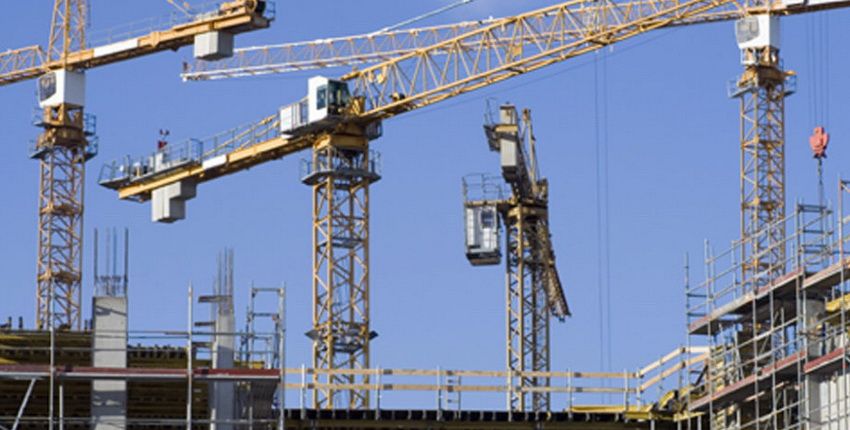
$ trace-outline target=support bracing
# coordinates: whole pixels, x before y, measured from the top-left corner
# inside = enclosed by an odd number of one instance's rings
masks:
[[[789,93],[786,83],[788,75],[782,68],[779,60],[778,49],[768,46],[741,51],[746,67],[737,84],[737,90],[734,95],[740,99],[741,139],[741,164],[740,168],[742,280],[747,288],[757,289],[784,273],[786,260],[784,242],[786,235],[784,222],[785,214],[785,98]]]
[[[377,335],[370,328],[369,299],[369,185],[379,179],[368,145],[368,140],[359,133],[328,135],[317,140],[304,182],[313,187],[313,329],[307,334],[313,341],[313,366],[318,369],[368,369],[370,364],[369,341]],[[313,375],[317,386],[314,392],[314,407],[318,409],[365,409],[369,407],[369,395],[367,390],[359,389],[336,390],[322,387],[323,384],[369,384],[368,375],[317,374]]]
[[[40,162],[40,183],[38,217],[37,308],[37,326],[42,330],[51,326],[81,329],[81,295],[83,216],[83,205],[85,162],[95,154],[89,147],[88,139],[93,133],[92,127],[86,124],[86,118],[81,107],[63,103],[54,107],[46,107],[38,124],[45,129],[39,137],[32,156]]]
[[[549,387],[549,378],[525,375],[524,372],[546,372],[550,370],[550,315],[545,280],[543,256],[541,252],[539,224],[546,221],[547,213],[546,208],[518,204],[509,208],[505,214],[507,249],[507,366],[512,375],[521,374],[515,381],[512,376],[511,383],[516,389],[509,390],[509,410],[545,412],[550,410],[550,394],[546,392],[527,392],[528,387]]]

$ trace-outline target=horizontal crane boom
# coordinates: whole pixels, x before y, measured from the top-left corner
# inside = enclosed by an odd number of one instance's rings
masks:
[[[458,36],[345,75],[340,79],[352,89],[351,99],[359,105],[333,123],[309,128],[309,134],[290,134],[279,130],[264,138],[243,142],[231,151],[212,160],[197,158],[186,166],[133,176],[133,168],[124,161],[108,166],[101,180],[101,184],[118,190],[121,199],[147,200],[154,189],[185,180],[197,183],[242,170],[310,147],[314,134],[330,133],[342,123],[371,124],[404,112],[420,108],[594,51],[598,49],[654,30],[676,26],[737,19],[754,13],[789,15],[849,6],[850,0],[841,0],[813,5],[798,3],[786,5],[778,0],[767,3],[748,3],[744,0],[653,0],[603,3],[583,0],[573,0],[520,15],[499,19]],[[261,122],[268,124],[268,117]]]
[[[236,50],[234,57],[218,61],[207,61],[197,60],[190,64],[184,64],[184,70],[181,76],[184,81],[200,81],[297,72],[309,70],[359,66],[383,62],[459,36],[503,20],[491,18],[484,20],[394,31],[380,32],[316,40],[244,48]],[[704,14],[696,20],[685,20],[669,23],[670,27],[698,23],[734,19],[741,17],[741,11],[754,9],[741,4],[737,7],[732,7],[717,12]],[[545,43],[550,34],[529,34],[519,41],[527,45]],[[775,12],[792,13],[800,8],[788,8],[783,3],[770,6]],[[490,41],[495,47],[511,43],[512,38]],[[620,2],[616,5],[621,10],[633,7],[635,2]],[[609,5],[585,5],[588,11],[594,8],[608,9]],[[807,11],[828,6],[819,4],[814,6],[806,6],[803,10]],[[645,0],[636,3],[647,4]],[[473,48],[474,43],[465,47]]]
[[[195,36],[217,31],[235,34],[268,27],[273,17],[274,9],[267,7],[272,4],[259,0],[237,0],[223,3],[214,9],[196,13],[180,22],[162,29],[156,28],[145,29],[140,35],[112,40],[102,45],[82,49],[68,54],[67,58],[48,59],[41,47],[35,46],[0,53],[0,86],[34,78],[51,71],[67,69],[77,70],[88,69],[166,50],[174,50],[193,43]]]
[[[341,79],[351,82],[355,95],[365,97],[366,107],[362,117],[387,118],[398,113],[420,108],[548,66],[654,30],[677,26],[738,19],[752,14],[767,13],[788,15],[849,6],[850,1],[842,0],[809,6],[801,2],[791,7],[777,0],[766,4],[735,0],[655,0],[624,2],[602,2],[575,0],[516,16],[502,19],[482,28],[432,46],[426,49],[413,51],[389,61],[351,72]],[[493,43],[506,40],[511,43]],[[536,41],[528,45],[527,40]]]

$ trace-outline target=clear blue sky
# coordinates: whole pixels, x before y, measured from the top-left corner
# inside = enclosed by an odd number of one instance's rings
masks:
[[[372,318],[380,337],[373,344],[373,363],[383,367],[497,369],[504,368],[504,268],[472,268],[464,258],[460,177],[471,172],[497,172],[497,157],[488,151],[480,125],[487,96],[533,109],[542,170],[551,182],[551,221],[560,271],[575,316],[552,330],[554,369],[599,369],[596,156],[594,129],[594,67],[587,56],[386,122],[384,137],[373,146],[383,154],[384,179],[372,187]],[[147,153],[154,148],[158,129],[168,128],[175,139],[204,136],[263,117],[305,94],[306,75],[188,84],[179,81],[180,62],[192,54],[188,48],[89,71],[87,111],[97,115],[101,154],[89,164],[86,198],[85,314],[90,314],[92,228],[114,226],[131,228],[130,318],[133,329],[185,327],[185,288],[190,280],[204,292],[210,289],[217,253],[227,245],[236,249],[237,306],[240,324],[249,284],[289,283],[289,364],[309,363],[309,341],[302,335],[310,327],[310,189],[298,180],[299,155],[200,186],[198,198],[190,202],[188,220],[172,225],[152,225],[149,206],[118,201],[114,193],[95,185],[101,164],[124,155]],[[682,255],[692,255],[692,277],[700,280],[703,238],[726,244],[738,236],[738,105],[726,97],[725,83],[741,71],[731,22],[654,33],[612,48],[607,64],[613,369],[637,368],[685,342]],[[31,82],[0,88],[0,117],[5,151],[0,159],[0,190],[4,203],[0,216],[0,267],[2,292],[0,315],[24,316],[31,327],[33,317],[36,244],[37,163],[27,158],[29,143],[40,131],[29,125],[35,99]],[[278,19],[270,30],[238,37],[237,46],[320,38],[372,31],[449,3],[445,0],[277,1]],[[811,116],[805,17],[784,19],[783,54],[786,66],[800,72],[800,90],[787,103],[788,199],[815,198],[815,169],[806,142],[814,124]],[[830,196],[834,195],[834,183],[850,154],[845,147],[848,81],[842,77],[849,68],[850,12],[830,12],[831,121],[827,124],[834,139],[826,169]],[[0,16],[0,50],[46,42],[51,1],[9,4]],[[169,12],[166,1],[120,2],[93,0],[92,30]],[[422,25],[509,14],[553,3],[549,1],[482,0],[431,20]]]

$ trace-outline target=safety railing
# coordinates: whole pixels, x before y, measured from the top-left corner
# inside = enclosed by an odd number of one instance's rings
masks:
[[[727,96],[730,98],[736,98],[748,92],[754,91],[758,89],[758,87],[751,85],[747,85],[741,86],[739,78],[734,78],[727,81]],[[785,81],[785,96],[796,93],[798,86],[798,78],[796,74],[787,74]]]
[[[86,138],[87,143],[84,150],[84,156],[86,160],[93,158],[98,154],[99,148],[99,138],[97,135],[97,117],[92,114],[84,113],[82,119],[82,131]],[[29,157],[35,159],[41,159],[49,150],[49,148],[42,144],[40,138],[29,141]],[[42,127],[46,126],[49,120],[45,117],[46,113],[44,109],[36,108],[32,110],[31,122],[33,126]]]
[[[87,46],[98,47],[139,37],[158,31],[165,31],[180,25],[212,18],[222,13],[222,6],[226,1],[209,1],[188,6],[181,10],[175,10],[167,14],[138,20],[117,25],[110,28],[90,32],[87,38]],[[275,2],[267,1],[262,13],[264,17],[270,20],[274,19],[276,14]]]
[[[226,155],[233,151],[276,138],[280,135],[278,128],[279,120],[276,114],[255,123],[245,124],[203,139],[190,139],[174,144],[168,144],[149,155],[136,158],[128,156],[104,165],[101,170],[98,182],[105,187],[115,188],[171,170],[178,167],[184,167],[188,165],[198,166]]]
[[[285,389],[301,398],[300,407],[309,408],[306,400],[313,390],[367,390],[376,400],[377,407],[393,405],[392,392],[430,393],[438,408],[448,405],[448,395],[462,392],[466,396],[495,396],[502,401],[508,393],[550,393],[553,397],[553,411],[574,410],[653,414],[665,412],[659,401],[668,391],[679,391],[683,372],[703,362],[707,356],[707,348],[678,348],[648,365],[633,371],[613,372],[588,372],[571,370],[540,372],[522,372],[475,370],[374,368],[370,369],[312,369],[304,366],[292,368],[274,367],[266,363],[236,362],[236,368],[210,371],[212,344],[216,336],[232,336],[237,338],[275,336],[281,333],[251,332],[224,333],[194,328],[190,330],[103,330],[80,332],[53,332],[0,329],[0,345],[16,348],[15,356],[0,367],[0,386],[6,381],[33,378],[44,382],[50,377],[49,355],[54,356],[57,364],[53,373],[55,380],[89,381],[103,379],[157,382],[186,380],[189,367],[195,377],[209,381],[222,380],[279,384],[283,380]],[[125,349],[98,348],[97,352],[127,351],[133,368],[90,368],[94,337],[123,341],[130,345]],[[323,383],[314,381],[313,377],[331,374],[355,376],[358,383]],[[522,376],[551,381],[547,386],[506,385],[507,380],[519,380]],[[607,403],[599,399],[610,399]]]
[[[334,173],[345,174],[352,176],[371,178],[379,178],[382,171],[382,158],[380,152],[373,150],[368,150],[368,159],[363,152],[352,151],[350,154],[344,154],[344,150],[331,149],[331,153],[321,152],[314,152],[310,158],[302,159],[300,165],[300,178],[304,181],[310,183],[312,178],[323,175],[329,175]]]
[[[509,197],[511,194],[510,190],[506,187],[504,179],[500,176],[488,174],[470,174],[462,177],[462,182],[464,201],[501,201]]]
[[[713,312],[745,296],[761,286],[781,281],[783,276],[796,273],[801,274],[817,271],[836,261],[839,255],[841,244],[836,236],[836,227],[831,209],[812,205],[798,204],[792,214],[745,239],[733,241],[730,247],[716,254],[709,241],[705,241],[705,281],[686,288],[688,324],[692,324],[713,318]],[[749,261],[765,255],[779,255],[783,257],[768,267],[764,267],[754,273],[748,273],[750,279],[745,279],[745,262],[742,255],[746,249],[754,249],[753,243],[766,243],[770,237],[783,228],[788,233],[780,240],[759,251],[758,255],[748,255]]]

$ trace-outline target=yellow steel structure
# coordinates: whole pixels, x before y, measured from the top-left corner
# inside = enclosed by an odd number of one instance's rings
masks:
[[[345,122],[352,124],[367,124],[488,86],[506,79],[582,55],[608,45],[657,29],[690,24],[732,20],[755,14],[792,15],[822,10],[847,7],[850,1],[843,0],[815,5],[785,6],[782,2],[752,3],[729,0],[640,1],[603,3],[575,0],[516,16],[499,19],[483,27],[420,49],[409,51],[388,61],[349,73],[341,78],[353,86],[353,96],[364,104],[364,108],[348,117]],[[279,120],[277,112],[234,134],[232,139],[205,153],[203,157],[225,157],[222,162],[204,168],[199,160],[160,174],[132,174],[127,179],[108,185],[118,190],[120,199],[149,200],[152,190],[185,180],[201,183],[310,148],[320,133],[292,136],[278,133]],[[526,43],[531,36],[536,43]]]
[[[369,64],[385,61],[417,49],[422,49],[432,45],[482,27],[493,22],[493,18],[482,21],[470,21],[436,26],[397,30],[303,42],[287,43],[238,49],[234,53],[233,57],[217,61],[209,61],[197,60],[190,64],[185,64],[181,77],[186,81],[200,81],[263,75]]]
[[[742,280],[747,290],[757,290],[785,273],[786,259],[784,242],[786,237],[785,220],[785,97],[792,91],[788,86],[788,78],[793,73],[782,70],[778,50],[771,47],[746,49],[742,54],[746,64],[745,70],[733,90],[732,95],[740,99],[741,164],[740,171],[741,201],[741,236]]]
[[[511,181],[512,195],[503,214],[507,235],[507,320],[508,328],[507,345],[508,371],[551,371],[550,339],[550,314],[562,319],[570,314],[558,273],[548,223],[548,181],[536,177],[535,168],[534,138],[532,133],[530,110],[524,110],[523,115],[526,136],[531,146],[529,176],[526,180]],[[551,411],[551,400],[549,394],[532,392],[530,396],[521,391],[511,394],[508,407],[512,410]],[[546,378],[524,376],[519,378],[519,384],[511,383],[520,387],[548,386],[550,381]]]
[[[475,29],[396,56],[391,59],[350,73],[342,77],[352,90],[355,109],[351,109],[339,123],[293,135],[281,133],[277,112],[256,124],[233,132],[231,137],[198,158],[186,160],[178,166],[160,172],[136,171],[133,165],[113,166],[125,173],[111,176],[101,183],[118,190],[120,199],[150,200],[152,191],[182,181],[198,184],[309,148],[321,154],[322,142],[331,142],[350,137],[352,127],[363,130],[395,115],[421,108],[548,66],[657,29],[683,25],[732,20],[758,14],[789,15],[849,6],[850,2],[846,0],[810,5],[805,3],[787,4],[777,1],[707,0],[642,0],[615,2],[573,0],[515,16],[499,19]],[[314,262],[314,269],[325,273],[314,273],[314,284],[320,285],[319,292],[327,285],[336,297],[335,287],[350,288],[355,282],[338,283],[329,279],[348,276],[357,279],[368,275],[368,261],[349,251],[348,259],[364,269],[358,277],[349,265],[338,274]],[[368,321],[368,295],[362,295],[363,299],[359,307],[351,307],[344,324],[322,319],[315,319],[317,340],[332,327],[350,325],[359,330],[357,342],[368,342],[366,331],[368,324],[353,323],[357,317]],[[314,209],[314,236],[328,235],[326,227],[350,222],[352,211],[336,215],[331,211],[324,215]],[[345,367],[353,367],[368,361],[368,345],[362,344],[363,362],[345,362]],[[317,400],[318,405],[331,406],[332,393],[322,393]],[[329,198],[317,189],[329,184],[315,185],[314,198],[320,204]],[[346,406],[362,406],[360,394],[352,393]],[[354,243],[368,251],[368,234],[355,239]],[[327,250],[317,251],[318,241],[314,245],[314,258],[331,258]],[[359,209],[363,220],[368,220],[368,202]],[[319,365],[336,366],[334,359],[324,359]],[[322,308],[320,293],[316,293],[315,309]],[[368,62],[366,58],[346,60],[352,63]],[[366,144],[361,141],[362,150],[365,158]],[[350,292],[340,297],[353,297]],[[318,341],[313,348],[321,348]]]
[[[81,329],[81,296],[85,162],[96,154],[96,147],[89,142],[94,132],[93,124],[80,103],[63,103],[46,106],[37,124],[45,129],[36,142],[33,155],[40,163],[38,223],[37,295],[36,320],[38,328],[58,327]],[[86,34],[87,0],[55,0],[47,51],[35,46],[0,53],[0,86],[39,77],[54,71],[79,71],[186,45],[192,44],[195,36],[213,31],[237,33],[268,27],[270,19],[263,15],[266,3],[259,0],[239,0],[223,3],[212,11],[208,11],[176,26],[94,48],[87,47]],[[55,76],[51,84],[56,85]]]
[[[102,46],[88,47],[85,42],[85,2],[68,0],[54,2],[53,23],[47,51],[39,46],[33,46],[0,52],[0,86],[36,78],[50,71],[71,69],[76,70],[88,69],[167,50],[173,50],[192,44],[195,36],[213,31],[223,31],[236,34],[268,27],[271,19],[264,13],[268,3],[262,0],[235,0],[223,2],[213,10],[206,10],[181,23],[162,29],[152,29],[135,37],[113,41]],[[67,40],[73,42],[74,49],[66,53],[62,44]]]
[[[369,369],[369,342],[376,334],[370,329],[369,290],[369,184],[380,179],[370,159],[368,140],[356,126],[344,131],[322,137],[315,142],[309,169],[303,181],[313,188],[313,329],[307,334],[313,341],[313,367],[324,369]],[[353,388],[348,390],[314,389],[314,409],[369,409],[369,394],[367,390]],[[367,374],[328,373],[313,375],[314,384],[347,384],[353,386],[370,383]]]
[[[491,150],[500,151],[502,162],[502,175],[511,188],[511,197],[500,199],[469,200],[469,184],[465,183],[466,207],[496,208],[501,215],[506,231],[506,366],[508,373],[508,386],[517,388],[508,391],[507,406],[510,411],[551,411],[551,396],[546,392],[534,389],[550,387],[550,380],[541,374],[551,371],[550,338],[550,314],[561,319],[569,316],[570,312],[557,269],[548,221],[548,180],[538,177],[536,151],[530,109],[523,110],[521,121],[514,105],[505,105],[500,108],[498,122],[491,118],[485,129]],[[480,185],[486,189],[494,186],[483,180]]]
[[[56,107],[46,107],[40,124],[45,130],[38,138],[36,152],[39,163],[38,249],[37,270],[37,300],[36,319],[39,329],[45,329],[51,326],[80,329],[82,321],[81,305],[82,253],[83,218],[84,164],[93,154],[89,149],[89,133],[84,125],[83,107],[69,104],[62,104]]]

